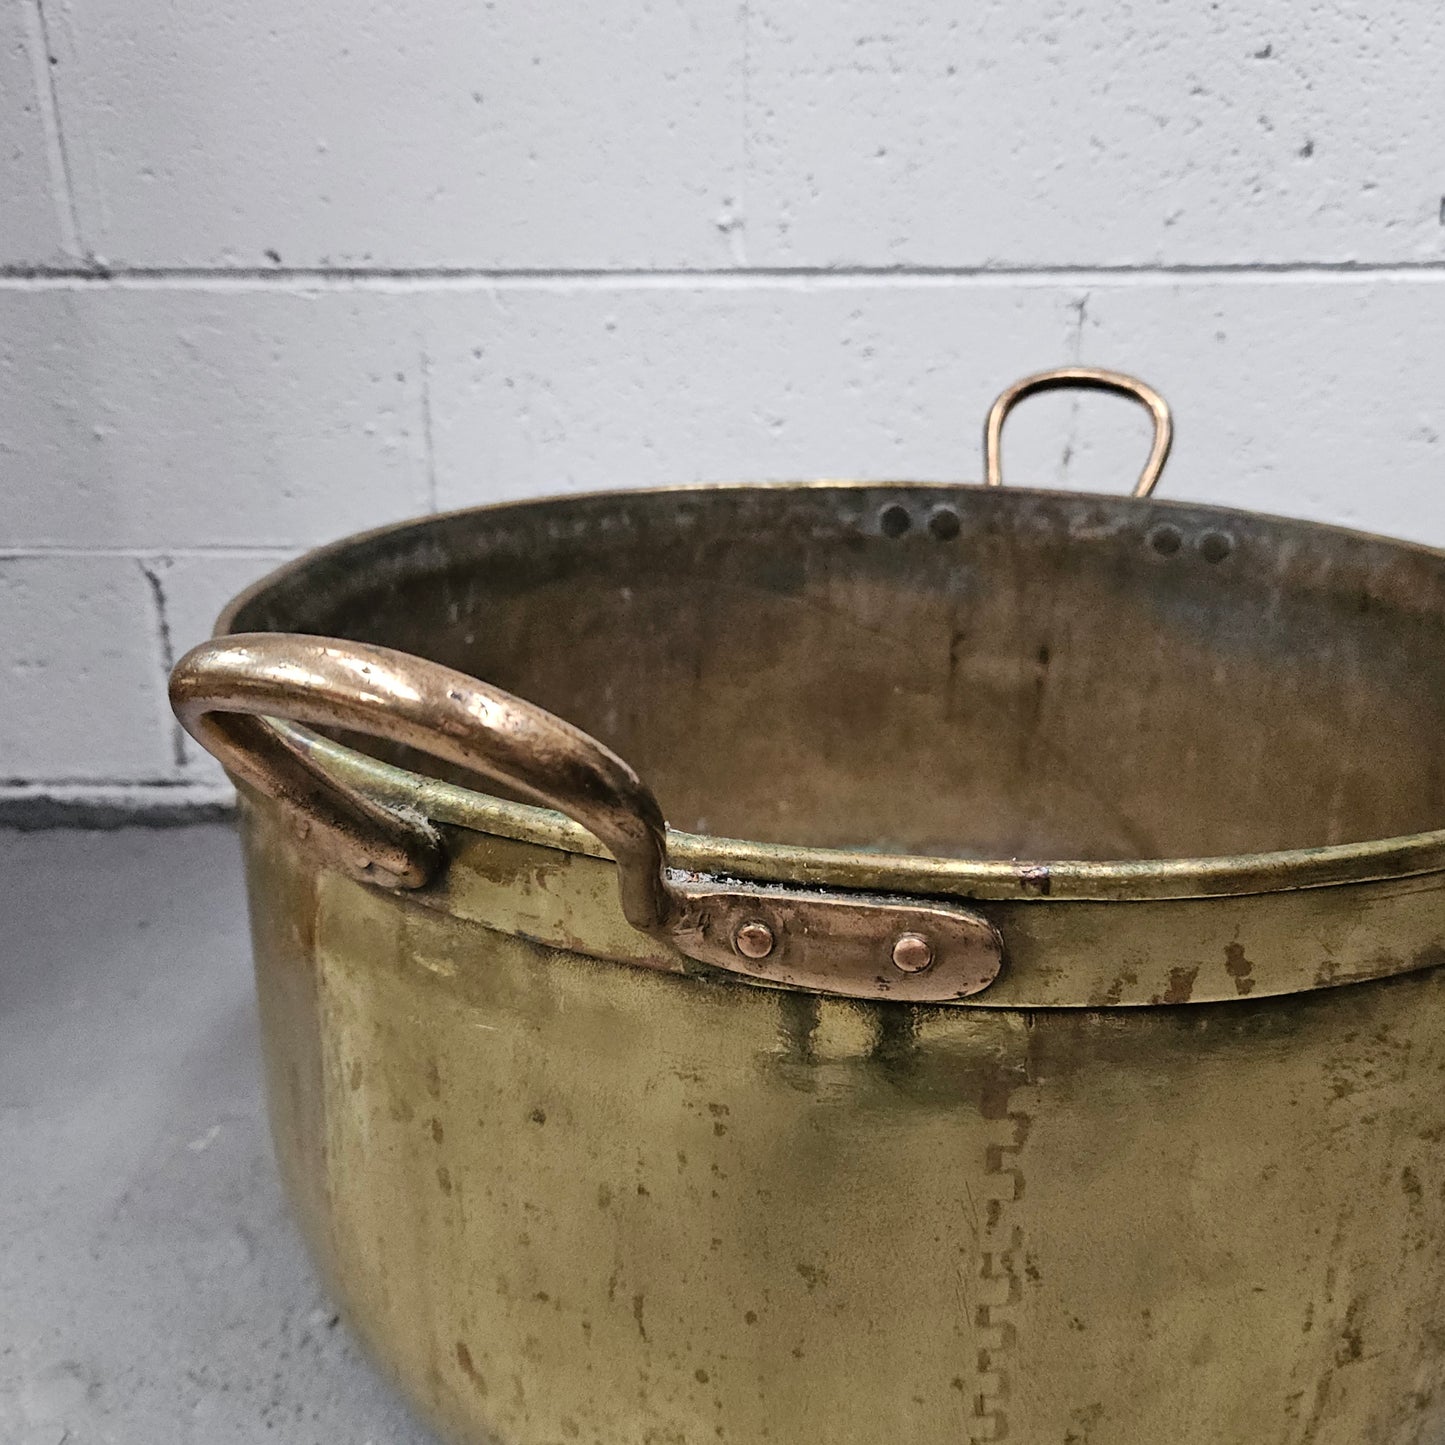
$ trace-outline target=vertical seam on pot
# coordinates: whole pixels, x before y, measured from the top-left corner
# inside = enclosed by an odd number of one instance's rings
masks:
[[[1013,1106],[997,1122],[1008,1135],[985,1146],[985,1212],[979,1240],[979,1299],[974,1316],[977,1344],[973,1416],[969,1425],[971,1442],[999,1442],[1008,1438],[1008,1419],[1005,1407],[1009,1394],[1008,1364],[1016,1339],[1016,1326],[1009,1316],[1021,1297],[1020,1261],[1023,1253],[1023,1231],[1011,1206],[1024,1196],[1024,1179],[1019,1159],[1034,1122],[1031,1114]]]

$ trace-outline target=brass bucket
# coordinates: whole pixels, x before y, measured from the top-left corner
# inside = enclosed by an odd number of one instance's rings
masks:
[[[1020,382],[990,414],[987,479],[996,485],[1002,417],[1018,396],[1051,384],[1108,385],[1148,403],[1159,430],[1134,499],[916,483],[740,486],[564,497],[433,517],[347,540],[284,567],[239,599],[173,676],[177,713],[240,783],[273,1125],[283,1174],[316,1255],[358,1332],[445,1433],[512,1445],[883,1445],[1405,1445],[1445,1440],[1445,808],[1445,553],[1317,525],[1146,498],[1168,449],[1168,410],[1138,382],[1073,368]]]

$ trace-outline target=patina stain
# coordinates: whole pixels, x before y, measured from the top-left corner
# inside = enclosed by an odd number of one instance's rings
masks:
[[[1255,989],[1255,982],[1252,976],[1254,965],[1245,955],[1243,946],[1236,941],[1227,945],[1225,949],[1226,968],[1235,983],[1235,988],[1239,995],[1246,996]]]
[[[796,1270],[804,1281],[810,1293],[821,1284],[826,1286],[829,1277],[826,1269],[801,1261],[796,1264]]]
[[[455,1346],[455,1356],[459,1367],[464,1375],[481,1395],[485,1396],[488,1392],[488,1387],[485,1379],[474,1363],[467,1344],[459,1339]]]
[[[1118,1006],[1126,991],[1137,985],[1138,981],[1137,971],[1133,969],[1126,969],[1120,973],[1110,985],[1103,997],[1102,1003],[1107,1006]]]
[[[1156,1003],[1175,1005],[1188,1003],[1191,999],[1200,969],[1197,965],[1189,968],[1175,967],[1170,970],[1168,986],[1163,994],[1155,999]]]

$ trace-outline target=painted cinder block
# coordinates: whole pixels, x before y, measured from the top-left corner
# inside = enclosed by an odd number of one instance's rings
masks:
[[[1135,367],[1172,400],[1178,423],[1175,449],[1159,493],[1327,522],[1445,547],[1445,366],[1438,340],[1445,330],[1445,277],[1411,279],[1261,278],[1135,285],[1121,280],[1090,291],[1083,345],[1085,357]]]
[[[41,39],[39,20],[30,0],[12,0],[0,10],[0,266],[29,266],[57,264],[65,260],[57,206],[53,195],[41,96],[36,85],[37,66],[34,52]]]
[[[438,500],[443,507],[575,489],[817,477],[980,479],[980,436],[986,405],[1003,386],[1024,372],[1069,359],[1078,326],[1068,288],[964,285],[814,285],[776,280],[740,286],[535,287],[449,295],[428,308]],[[1047,396],[1009,451],[1019,475],[1047,485],[1057,478],[1059,452],[1051,436],[1069,403]]]
[[[255,0],[243,5],[172,5],[159,0],[82,0],[73,7],[78,65],[63,76],[63,96],[88,149],[77,196],[89,244],[110,263],[135,265],[396,267],[474,265],[513,267],[718,264],[728,261],[745,145],[740,11],[676,0],[622,0],[598,6],[480,5],[467,0],[398,0],[364,5]]]
[[[967,8],[853,0],[827,6],[764,0],[738,7],[630,0],[594,8],[441,4],[178,6],[151,0],[72,0],[73,57],[57,71],[83,233],[90,248],[113,265],[415,267],[1021,266],[1426,261],[1445,257],[1438,140],[1445,131],[1445,88],[1438,83],[1445,10],[1420,0],[1349,6],[1227,0],[1212,5],[1060,6],[1053,0],[997,0]]]
[[[0,545],[160,549],[211,545],[290,548],[427,509],[429,496],[423,345],[406,298],[343,292],[305,293],[293,290],[210,291],[81,285],[74,289],[0,290],[0,461],[9,498],[0,516]]]
[[[967,7],[850,0],[820,8],[800,0],[753,0],[749,5],[748,259],[762,265],[1096,266],[1440,261],[1445,255],[1440,138],[1445,132],[1445,87],[1440,81],[1445,9],[1419,0],[1340,5],[1282,0],[1219,0],[1207,5],[1060,5],[1054,0],[993,0]]]
[[[152,592],[139,562],[127,556],[0,556],[0,678],[4,678],[4,702],[0,709],[0,787],[17,783],[99,783],[157,781],[173,777],[175,766],[162,684],[163,673]]]
[[[865,284],[819,281],[683,288],[535,288],[449,297],[428,316],[438,491],[443,507],[578,488],[820,476],[978,480],[981,470],[979,431],[989,400],[1018,375],[1073,360],[1134,372],[1161,389],[1175,407],[1178,439],[1159,494],[1299,516],[1445,544],[1445,489],[1440,488],[1445,392],[1435,338],[1445,333],[1445,286],[1435,279],[1265,278],[1142,283],[1119,277],[1076,286],[901,278]],[[1105,396],[1033,397],[1021,405],[1005,432],[1005,475],[1015,484],[1128,491],[1147,452],[1150,428],[1143,409]]]
[[[165,660],[169,664],[212,635],[219,611],[235,596],[281,564],[288,554],[278,553],[201,553],[148,557],[142,563],[151,581],[162,621]],[[177,726],[173,731],[179,747],[179,772],[182,777],[219,785],[224,776],[218,764]]]

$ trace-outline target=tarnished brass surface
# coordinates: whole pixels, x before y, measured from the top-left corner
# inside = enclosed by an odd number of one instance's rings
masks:
[[[728,851],[749,876],[847,880],[846,886],[959,896],[1137,897],[1239,893],[1445,868],[1445,771],[1437,741],[1445,731],[1445,558],[1431,549],[1242,512],[1160,501],[901,483],[726,487],[568,497],[429,518],[325,548],[278,571],[226,610],[219,631],[298,630],[389,646],[449,665],[563,716],[627,759],[650,784],[674,829],[747,841]],[[556,817],[520,803],[506,811],[472,791],[451,793],[469,819],[487,829],[508,818],[527,835],[556,836]],[[362,741],[359,746],[429,774],[467,781],[417,754]],[[927,525],[941,507],[958,517],[958,535],[940,541]],[[881,518],[896,507],[911,521],[902,536],[886,535]]]
[[[971,909],[999,929],[1009,963],[985,993],[958,1006],[1019,1007],[1132,1006],[1254,998],[1350,983],[1445,963],[1445,871],[1378,877],[1374,869],[1392,855],[1362,850],[1365,881],[1350,887],[1313,886],[1194,897],[1169,894],[1122,899],[1056,888],[1047,895],[1003,885],[992,895],[964,877],[953,883],[947,861],[897,859],[900,892],[972,892]],[[442,823],[449,866],[434,885],[410,895],[417,903],[548,944],[648,967],[687,971],[684,956],[636,933],[619,910],[615,871],[591,837],[558,816],[481,800],[442,783],[424,780],[295,731],[294,740],[318,753],[326,767],[398,807],[408,808]],[[768,864],[795,882],[867,887],[886,858],[740,845],[737,841],[671,833],[668,856],[683,870],[757,878]]]
[[[436,862],[406,891],[360,883],[299,833],[288,794],[241,779],[262,1017],[277,1153],[310,1238],[357,1330],[456,1440],[598,1445],[881,1445],[1438,1445],[1445,1427],[1445,642],[1445,554],[1379,538],[1211,507],[985,487],[821,483],[572,497],[457,513],[358,537],[282,568],[230,607],[219,631],[306,633],[414,654],[563,716],[635,766],[661,800],[669,890],[727,892],[726,970],[631,922],[606,848],[555,811],[473,790],[475,758],[350,714],[332,738],[274,719],[264,724],[308,787],[429,830]],[[946,1007],[791,989],[779,919],[757,901],[775,890],[975,916],[1001,939],[1006,964],[984,991]],[[885,943],[898,979],[929,980],[947,961],[902,926]],[[237,697],[198,686],[195,718]]]
[[[835,1445],[1085,1442],[1095,1445],[1434,1445],[1445,1433],[1445,973],[1438,969],[1281,999],[1129,1010],[933,1009],[812,997],[614,965],[487,927],[323,869],[266,802],[247,808],[247,848],[274,1128],[288,1188],[351,1323],[451,1439],[520,1445],[730,1442]],[[1138,904],[1083,905],[1126,915]]]

